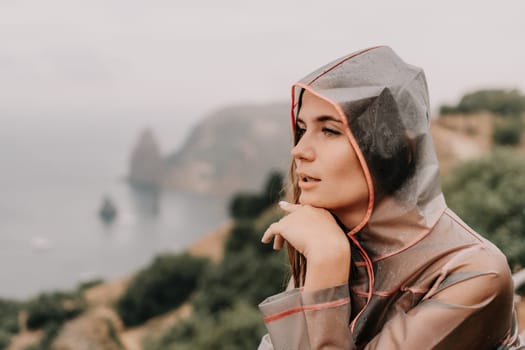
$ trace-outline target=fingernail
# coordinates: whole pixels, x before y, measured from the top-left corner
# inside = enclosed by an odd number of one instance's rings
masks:
[[[286,201],[282,200],[283,201],[279,201],[278,204],[279,206],[283,207],[288,205],[291,204]]]

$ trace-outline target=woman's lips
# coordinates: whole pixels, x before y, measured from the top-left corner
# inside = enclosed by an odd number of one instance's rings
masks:
[[[301,189],[306,189],[314,187],[322,180],[303,174],[299,174],[299,182],[298,184]]]
[[[306,177],[301,178],[301,181],[307,182],[320,181],[320,180],[315,178],[306,176]]]

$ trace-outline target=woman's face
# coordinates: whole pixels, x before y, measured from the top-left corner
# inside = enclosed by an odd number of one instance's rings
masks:
[[[302,104],[296,122],[296,131],[300,137],[296,145],[292,150],[300,192],[299,203],[328,209],[340,219],[346,227],[350,229],[358,225],[364,216],[368,205],[368,189],[364,173],[354,150],[345,132],[345,125],[334,107],[328,102],[305,90],[302,99]]]

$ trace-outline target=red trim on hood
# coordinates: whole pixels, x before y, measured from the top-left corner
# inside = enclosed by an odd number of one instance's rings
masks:
[[[362,54],[377,48],[384,47],[384,45],[378,45],[380,46],[371,47],[351,54],[343,58],[338,62],[330,67],[326,69],[314,78],[309,82],[308,81],[307,85],[311,85],[313,83],[322,76],[328,72],[334,69],[346,61],[355,57]]]

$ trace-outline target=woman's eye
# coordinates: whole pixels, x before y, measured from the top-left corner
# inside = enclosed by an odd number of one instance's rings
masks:
[[[299,139],[306,131],[306,129],[304,128],[302,128],[298,126],[297,125],[295,131],[296,134],[296,138]]]
[[[325,127],[322,128],[323,133],[329,136],[338,135],[342,134],[338,131],[337,130]]]

